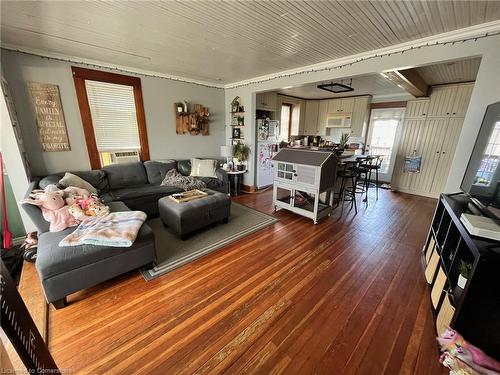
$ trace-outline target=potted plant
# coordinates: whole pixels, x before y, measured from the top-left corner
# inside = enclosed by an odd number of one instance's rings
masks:
[[[341,149],[345,149],[347,148],[347,144],[349,140],[350,136],[350,134],[348,133],[342,133],[340,139],[339,144]]]
[[[247,145],[243,143],[239,143],[233,146],[233,157],[237,159],[239,164],[238,163],[237,169],[240,170],[244,170],[246,165],[242,164],[248,159],[250,152],[250,147]]]
[[[472,269],[472,264],[463,260],[461,260],[459,266],[459,275],[457,285],[462,289],[464,289],[471,271]]]

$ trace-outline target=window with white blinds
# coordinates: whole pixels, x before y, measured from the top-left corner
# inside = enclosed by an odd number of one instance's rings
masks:
[[[141,150],[136,112],[133,86],[123,85],[89,80],[85,80],[86,90],[90,109],[97,148],[99,152],[113,152],[123,150]]]

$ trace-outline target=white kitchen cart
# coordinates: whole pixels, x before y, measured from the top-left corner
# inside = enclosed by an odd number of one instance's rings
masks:
[[[289,148],[283,148],[273,157],[274,167],[273,204],[276,210],[285,209],[312,219],[315,225],[320,218],[331,215],[333,207],[333,191],[336,178],[338,159],[332,152],[315,151]],[[322,203],[320,200],[320,196],[323,192],[326,198]]]

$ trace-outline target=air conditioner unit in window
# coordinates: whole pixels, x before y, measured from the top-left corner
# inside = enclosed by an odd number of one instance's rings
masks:
[[[128,163],[140,160],[139,151],[121,151],[119,152],[115,152],[111,154],[113,163],[116,164],[121,164]]]

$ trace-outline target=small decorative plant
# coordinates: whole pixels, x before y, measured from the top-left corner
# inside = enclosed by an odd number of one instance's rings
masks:
[[[345,149],[347,146],[348,140],[349,142],[350,134],[348,133],[342,133],[340,139],[339,143],[340,147],[340,148]]]
[[[248,158],[251,150],[249,146],[243,143],[239,143],[233,146],[233,157],[237,159],[240,165],[245,162]],[[240,169],[242,168],[237,168]]]
[[[459,264],[459,276],[457,284],[460,288],[464,288],[470,275],[472,268],[472,264],[469,262],[462,260],[461,260]]]

